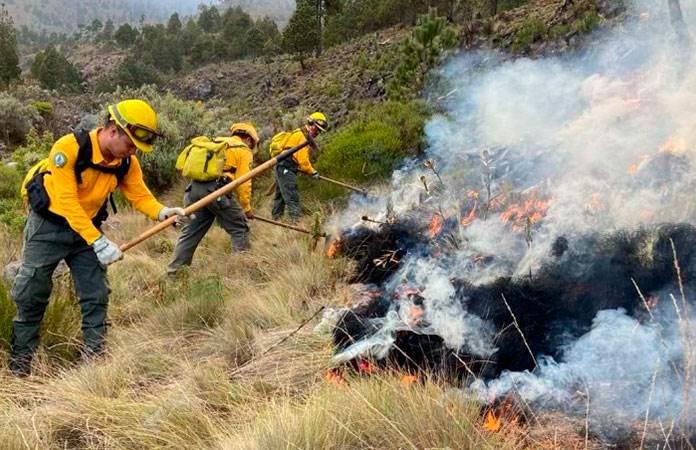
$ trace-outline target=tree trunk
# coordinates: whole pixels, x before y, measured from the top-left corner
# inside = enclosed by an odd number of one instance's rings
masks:
[[[317,57],[321,55],[323,50],[323,28],[322,23],[323,9],[322,5],[324,0],[316,0],[316,16],[317,38],[318,40],[316,46],[316,51],[315,53]]]

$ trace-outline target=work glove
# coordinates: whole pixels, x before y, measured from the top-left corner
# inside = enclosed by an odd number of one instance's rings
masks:
[[[256,217],[255,216],[252,210],[249,210],[244,213],[245,215],[248,220],[252,220]]]
[[[161,222],[174,215],[181,216],[186,216],[184,209],[180,207],[163,207],[160,211],[158,215],[158,221]]]
[[[312,175],[311,173],[311,177],[315,179],[319,179],[320,175],[318,171],[317,173],[316,170]]]
[[[108,239],[102,234],[92,245],[96,255],[101,265],[105,267],[119,260],[124,256],[118,245]]]
[[[196,217],[195,212],[187,216],[177,215],[174,225],[176,227],[182,227],[189,224]]]

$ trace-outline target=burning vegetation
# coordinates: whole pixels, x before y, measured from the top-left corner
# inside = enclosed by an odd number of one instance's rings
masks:
[[[372,370],[397,370],[415,377],[436,374],[482,400],[482,427],[493,433],[511,423],[544,422],[534,414],[560,412],[585,427],[584,445],[590,435],[605,443],[633,448],[653,444],[676,448],[694,448],[696,379],[694,292],[696,285],[696,206],[690,194],[696,186],[692,124],[696,119],[696,102],[686,102],[696,77],[679,62],[665,64],[676,51],[664,36],[643,22],[623,33],[609,38],[593,53],[565,61],[550,60],[502,62],[496,55],[482,53],[455,59],[443,72],[456,90],[441,106],[445,111],[426,126],[430,146],[423,160],[410,161],[394,174],[390,192],[371,202],[354,202],[337,221],[341,232],[329,254],[354,260],[354,306],[345,311],[334,330],[335,363],[364,375],[364,360]],[[642,52],[626,51],[646,39],[652,44]]]

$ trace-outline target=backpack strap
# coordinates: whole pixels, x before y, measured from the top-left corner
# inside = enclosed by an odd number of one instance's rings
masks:
[[[130,156],[123,159],[118,167],[108,167],[92,163],[92,156],[93,152],[91,139],[87,131],[80,129],[73,133],[79,145],[77,160],[75,164],[75,174],[78,185],[82,183],[82,174],[86,169],[91,168],[102,172],[116,175],[119,184],[128,172],[130,167],[131,160]]]
[[[306,128],[304,126],[300,128],[300,129],[308,144],[312,150],[317,151],[318,149],[315,141],[308,132]]]

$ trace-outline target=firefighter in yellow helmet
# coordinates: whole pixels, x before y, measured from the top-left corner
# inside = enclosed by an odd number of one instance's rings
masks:
[[[60,261],[64,259],[71,271],[81,310],[85,356],[97,355],[103,352],[109,289],[106,278],[106,267],[122,258],[120,247],[103,234],[101,226],[106,217],[111,192],[118,188],[135,208],[152,219],[161,221],[174,214],[184,214],[183,209],[166,207],[156,199],[145,184],[140,163],[135,155],[136,149],[146,152],[152,151],[153,142],[159,136],[156,113],[149,104],[141,100],[131,99],[109,106],[106,121],[102,126],[90,131],[81,130],[64,136],[55,142],[47,158],[32,168],[24,186],[30,208],[24,232],[24,247],[22,264],[11,291],[17,310],[13,328],[10,369],[17,376],[29,375],[32,357],[39,343],[39,331],[52,288],[52,274]]]
[[[235,195],[231,193],[220,197],[214,202],[194,213],[189,221],[185,224],[175,247],[173,258],[168,267],[168,274],[173,278],[181,266],[191,264],[196,248],[216,219],[220,225],[231,237],[233,251],[239,252],[248,250],[250,246],[248,220],[254,218],[251,202],[252,181],[250,179],[236,188]],[[250,171],[253,161],[253,151],[260,140],[255,127],[249,123],[233,123],[230,128],[232,136],[227,138],[217,137],[215,141],[226,140],[228,145],[225,151],[224,177],[218,180],[206,181],[198,181],[192,180],[185,190],[184,202],[187,207],[213,191]]]
[[[319,174],[310,163],[310,143],[297,152],[290,158],[285,159],[275,167],[275,174],[276,188],[272,212],[272,217],[277,220],[282,217],[287,207],[289,217],[293,220],[299,219],[302,215],[300,203],[300,198],[297,186],[297,176],[299,172],[318,178]],[[282,145],[282,151],[294,147],[308,140],[307,136],[312,138],[311,142],[319,133],[327,130],[328,124],[325,114],[321,112],[315,112],[306,117],[304,126],[295,130],[290,134]]]

